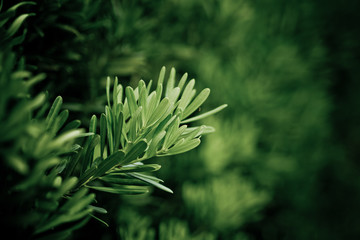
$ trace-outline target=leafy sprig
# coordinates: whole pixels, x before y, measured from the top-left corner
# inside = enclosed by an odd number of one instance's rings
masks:
[[[213,132],[213,128],[205,125],[192,127],[182,124],[202,119],[221,110],[227,106],[225,104],[209,112],[191,118],[187,118],[203,104],[209,95],[210,89],[204,89],[196,97],[195,82],[194,78],[187,82],[187,74],[183,75],[176,87],[175,78],[176,73],[174,67],[171,71],[164,89],[165,66],[160,71],[156,89],[151,91],[152,80],[147,86],[142,79],[135,89],[129,86],[125,88],[115,80],[111,90],[111,78],[107,79],[106,91],[107,95],[107,104],[104,112],[99,119],[94,115],[90,121],[89,131],[95,135],[89,137],[82,152],[81,156],[74,156],[69,163],[68,176],[75,168],[77,162],[81,165],[77,187],[85,187],[100,191],[119,194],[142,194],[148,191],[147,185],[152,185],[168,192],[173,192],[168,188],[162,185],[162,180],[144,173],[158,170],[161,166],[157,164],[147,164],[142,161],[155,157],[179,154],[193,149],[199,145],[201,135]]]

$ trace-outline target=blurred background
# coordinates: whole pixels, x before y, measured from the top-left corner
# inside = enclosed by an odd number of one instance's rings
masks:
[[[147,81],[157,79],[161,66],[176,67],[178,80],[183,73],[188,72],[190,78],[195,78],[198,90],[208,87],[213,91],[202,110],[210,109],[224,103],[230,105],[225,110],[203,122],[216,128],[216,132],[202,138],[202,144],[197,149],[177,157],[152,159],[162,165],[162,169],[157,173],[173,191],[173,195],[156,190],[145,196],[116,196],[108,194],[97,194],[97,201],[110,212],[103,217],[110,227],[93,220],[75,233],[74,238],[145,240],[193,239],[197,240],[234,239],[238,240],[253,239],[269,240],[278,239],[360,239],[360,117],[360,54],[359,1],[309,0],[298,1],[290,0],[123,0],[102,1],[97,0],[43,0],[26,8],[37,15],[28,18],[25,24],[27,31],[24,43],[13,48],[15,52],[25,60],[27,69],[35,73],[46,73],[47,78],[37,86],[36,91],[48,91],[51,99],[61,94],[73,118],[81,119],[85,127],[92,114],[102,113],[105,100],[105,76],[118,76],[123,85],[135,85],[141,78]],[[4,6],[16,3],[4,0]]]

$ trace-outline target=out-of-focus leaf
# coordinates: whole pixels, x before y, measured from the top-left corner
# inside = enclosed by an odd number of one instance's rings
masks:
[[[81,124],[81,121],[79,120],[74,120],[66,124],[64,128],[60,131],[63,132],[61,133],[66,132],[70,130],[78,128]]]
[[[21,26],[27,17],[36,15],[32,13],[28,14],[23,14],[16,18],[15,21],[14,21],[6,32],[7,33],[7,37],[10,37],[14,35]]]

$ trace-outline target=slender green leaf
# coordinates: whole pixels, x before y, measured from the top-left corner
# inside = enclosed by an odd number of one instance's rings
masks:
[[[186,86],[180,100],[178,108],[185,110],[188,105],[190,102],[192,98],[191,99],[192,93],[192,91],[195,84],[195,80],[193,79],[189,81],[189,82]]]
[[[93,115],[90,120],[89,127],[89,132],[91,132],[95,134],[96,134],[97,120],[97,119],[96,115]]]
[[[16,9],[23,5],[36,5],[36,2],[30,1],[24,1],[22,2],[21,2],[12,6],[12,7],[7,10],[8,11],[13,11],[11,12],[18,10]],[[0,9],[1,11],[1,7],[0,5]],[[1,2],[2,4],[2,1]]]
[[[160,165],[156,164],[135,164],[131,164],[124,166],[114,171],[113,173],[119,173],[136,172],[150,172],[159,170],[161,167]]]
[[[158,85],[164,84],[163,83],[164,80],[166,69],[164,65],[161,69],[158,80]]]
[[[167,82],[165,96],[168,97],[169,97],[170,94],[174,88],[175,82],[175,77],[176,73],[175,68],[172,68],[170,72],[170,75]]]
[[[108,213],[106,209],[99,207],[91,205],[88,205],[89,208],[93,210],[93,212],[99,212],[97,213],[107,214]]]
[[[184,111],[183,115],[182,116],[183,119],[187,117],[191,114],[197,109],[205,102],[208,97],[210,93],[210,89],[208,88],[205,89],[200,92],[200,93],[192,102]]]
[[[103,220],[99,218],[92,214],[88,214],[95,219],[103,224],[107,227],[109,227],[109,224],[108,224]],[[94,211],[97,211],[95,210],[92,208],[90,208]]]
[[[100,157],[101,156],[103,157],[105,146],[106,137],[107,127],[106,118],[105,114],[102,113],[100,117],[100,134],[101,142],[100,140],[101,148],[100,147],[101,151]]]
[[[74,120],[72,121],[65,125],[65,126],[61,131],[61,133],[66,132],[70,130],[76,129],[77,128],[81,125],[81,121],[79,120]]]
[[[106,85],[106,92],[108,107],[111,107],[110,100],[110,78],[108,75]]]
[[[55,100],[48,114],[46,120],[48,130],[50,127],[51,129],[51,127],[55,120],[61,108],[63,101],[61,96],[58,96]]]
[[[172,89],[168,96],[169,100],[171,103],[175,103],[177,100],[180,94],[180,88],[178,87],[174,87],[176,88]]]
[[[156,103],[156,97],[157,99],[156,95],[157,95],[155,91],[153,92],[148,96],[147,101],[146,107],[147,111],[146,112],[146,116],[145,123],[147,123],[150,117],[153,113],[157,106]]]
[[[130,175],[141,180],[150,184],[160,189],[170,193],[173,193],[173,191],[169,188],[163,185],[156,181],[150,176],[138,173],[129,173],[129,175]]]
[[[76,189],[77,188],[82,186],[91,180],[95,174],[97,170],[97,166],[93,165],[92,167],[88,169],[81,175],[80,175],[77,185]]]
[[[222,110],[227,107],[227,104],[224,104],[212,110],[196,116],[188,119],[186,119],[180,122],[183,123],[187,123],[199,120],[205,118],[218,112]]]
[[[119,149],[121,140],[121,136],[123,125],[124,120],[123,118],[123,114],[124,113],[120,112],[117,118],[117,120],[114,131],[114,146],[115,150]]]
[[[31,14],[23,14],[21,15],[17,18],[15,20],[11,25],[7,31],[6,32],[8,37],[10,37],[14,35],[21,26],[27,17],[36,15],[33,13],[29,13]]]
[[[101,191],[109,193],[118,194],[131,195],[144,194],[148,192],[148,190],[146,187],[140,186],[133,186],[119,185],[115,185],[112,187],[93,186],[86,186],[89,188],[99,191]]]
[[[118,105],[117,97],[118,83],[118,79],[119,78],[115,77],[115,81],[113,87],[113,105],[112,107],[113,113],[116,117],[117,115],[117,103]]]
[[[111,154],[115,151],[114,146],[114,141],[113,124],[113,117],[111,109],[107,106],[105,108],[105,114],[107,122],[107,128],[108,144],[109,149]]]
[[[58,116],[57,116],[51,129],[51,132],[54,136],[58,131],[63,125],[66,121],[69,115],[69,111],[67,110],[62,111]]]
[[[163,139],[166,134],[166,132],[167,131],[163,130],[154,137],[151,142],[148,149],[145,154],[144,158],[150,158],[156,155],[157,150],[160,148],[160,143],[162,139]]]
[[[94,150],[96,146],[100,143],[100,137],[99,135],[95,135],[91,140],[87,147],[86,146],[86,151],[83,164],[83,170],[84,172],[87,168],[92,166],[92,164],[94,156]]]
[[[200,143],[201,142],[200,139],[197,138],[195,139],[188,140],[182,139],[165,153],[160,155],[173,155],[178,154],[189,151],[197,147]]]
[[[188,77],[188,73],[187,73],[183,74],[183,75],[180,80],[178,86],[180,88],[180,92],[182,90],[184,85],[185,85],[186,82]]]
[[[73,173],[73,172],[83,153],[83,148],[80,148],[80,149],[79,153],[75,155],[70,157],[67,164],[65,169],[64,172],[64,178],[66,179],[70,177]]]
[[[164,98],[160,103],[158,106],[151,115],[148,121],[148,125],[150,126],[155,123],[168,111],[170,104],[169,100],[168,98]]]
[[[131,149],[126,153],[125,158],[121,161],[120,165],[124,166],[133,161],[134,161],[139,158],[143,154],[146,149],[148,145],[146,141],[144,140],[142,140],[140,141],[131,147]]]
[[[120,175],[119,173],[114,174],[112,173],[110,174],[99,178],[99,179],[109,184],[113,184],[130,185],[141,186],[145,186],[148,184],[136,178],[124,174]]]
[[[114,153],[100,163],[96,172],[94,175],[94,178],[100,177],[101,176],[114,167],[121,164],[121,163],[124,159],[124,157],[125,155],[123,151],[118,151]]]
[[[135,113],[137,109],[136,99],[135,97],[134,90],[129,86],[127,86],[125,91],[128,102],[129,111],[131,116],[133,116]]]
[[[186,130],[187,126],[185,125],[184,125],[180,127],[175,129],[175,131],[171,135],[169,134],[167,139],[165,139],[163,147],[163,149],[167,149],[171,147],[170,146],[176,142],[182,133]]]

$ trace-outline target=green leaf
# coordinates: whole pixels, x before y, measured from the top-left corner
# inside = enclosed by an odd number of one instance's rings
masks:
[[[81,157],[83,153],[83,148],[80,148],[80,149],[79,153],[69,158],[68,162],[64,171],[64,178],[66,179],[70,177],[70,175],[72,175],[75,168]]]
[[[108,144],[109,149],[111,154],[115,151],[114,147],[114,143],[113,126],[113,117],[111,109],[107,106],[105,108],[106,119],[107,124],[107,128]]]
[[[164,114],[168,111],[170,104],[169,100],[168,98],[164,98],[160,103],[155,110],[151,115],[148,121],[147,125],[150,126],[154,124],[163,117]]]
[[[106,92],[108,107],[111,107],[110,100],[110,81],[111,81],[109,76],[107,77],[106,88]]]
[[[74,188],[78,181],[79,180],[75,177],[71,177],[71,178],[66,179],[61,185],[59,189],[54,193],[50,195],[52,199],[56,200],[58,199]]]
[[[170,91],[172,92],[170,92],[168,97],[170,102],[173,103],[175,103],[177,100],[180,94],[180,89],[179,87],[175,87],[175,88]]]
[[[129,149],[125,156],[125,157],[121,163],[119,164],[123,166],[133,161],[135,161],[143,154],[146,149],[148,145],[146,141],[144,140],[140,140],[140,141],[132,146],[130,150]]]
[[[90,213],[93,211],[92,210],[88,208],[86,209],[81,211],[74,214],[70,214],[56,215],[51,219],[50,219],[42,226],[38,228],[35,232],[35,234],[38,234],[45,231],[53,228],[61,224],[62,224],[75,221],[85,217]],[[90,196],[89,199],[92,200],[94,200],[90,198],[92,197],[93,199],[93,195],[88,195]]]
[[[121,164],[123,162],[125,155],[123,151],[118,151],[114,153],[100,163],[97,170],[94,175],[94,178],[100,177],[101,176],[110,170],[114,167]]]
[[[87,206],[94,211],[92,212],[99,212],[97,213],[107,214],[108,213],[106,209],[99,207],[91,205]]]
[[[94,150],[96,146],[100,143],[100,137],[99,135],[95,135],[91,140],[88,145],[85,149],[86,149],[86,151],[83,164],[83,170],[84,172],[87,168],[92,166],[92,164],[94,156]]]
[[[186,82],[188,77],[188,73],[187,73],[183,74],[183,75],[180,80],[178,86],[180,88],[180,92],[182,90],[184,85],[185,85]]]
[[[162,95],[163,87],[161,83],[160,85],[158,85],[156,89],[156,93],[155,106],[158,106],[160,102]]]
[[[116,125],[114,127],[114,145],[115,150],[119,149],[121,140],[121,136],[123,125],[124,120],[123,118],[123,114],[124,113],[120,112],[117,118]]]
[[[55,121],[52,127],[52,131],[50,132],[55,135],[58,131],[61,128],[68,118],[69,114],[69,111],[67,110],[62,111],[58,116],[57,116]]]
[[[136,111],[129,121],[128,124],[128,137],[130,141],[135,141],[138,135],[138,130],[140,127],[141,122],[142,122],[141,118],[142,106],[140,106]]]
[[[175,78],[176,72],[174,68],[172,68],[170,72],[170,75],[167,82],[165,96],[168,97],[169,97],[169,96],[173,89],[175,84]]]
[[[16,4],[7,10],[8,11],[16,11],[17,9],[18,8],[23,5],[36,5],[36,2],[28,1],[24,1],[22,2],[21,2],[17,4]],[[1,7],[0,5],[0,9],[1,11]],[[1,2],[2,4],[2,1]]]
[[[63,101],[61,96],[58,96],[55,100],[48,114],[46,119],[47,127],[48,129],[52,127],[52,125],[54,122],[61,108]]]
[[[125,91],[128,102],[129,112],[130,112],[130,116],[133,116],[135,113],[137,109],[136,99],[135,97],[134,90],[129,86],[127,86]]]
[[[184,125],[179,128],[176,128],[172,135],[168,134],[167,135],[164,142],[163,147],[163,149],[167,149],[173,144],[177,141],[181,134],[186,130],[187,127],[188,126]]]
[[[148,96],[147,93],[146,85],[144,81],[142,80],[140,80],[138,85],[139,93],[139,106],[143,106],[141,107],[146,108],[146,101]]]
[[[166,69],[164,65],[161,69],[158,80],[158,85],[162,85],[164,80]]]
[[[100,140],[101,148],[101,152],[100,156],[102,156],[103,158],[104,153],[106,137],[107,127],[106,117],[105,114],[102,113],[100,117],[100,134],[101,142]]]
[[[7,31],[6,30],[7,36],[8,37],[10,37],[14,35],[21,26],[27,17],[36,15],[33,13],[29,13],[31,14],[23,14],[21,15],[17,18],[15,20],[11,25]]]
[[[148,149],[145,154],[144,159],[149,158],[150,158],[156,155],[157,150],[160,148],[160,143],[162,139],[163,139],[166,134],[166,132],[167,131],[163,130],[154,137],[151,142]]]
[[[146,113],[145,117],[146,115],[145,123],[148,123],[150,117],[153,113],[157,106],[156,101],[157,95],[156,97],[156,92],[152,92],[147,98],[147,100],[146,109],[147,109]]]
[[[80,175],[76,188],[80,187],[90,181],[93,177],[97,171],[97,166],[92,166],[92,167],[88,169],[81,175]]]
[[[99,178],[101,180],[109,184],[131,185],[141,186],[145,186],[149,184],[145,183],[142,181],[133,177],[123,173],[117,173],[117,169],[115,175],[113,172],[109,174]]]
[[[112,109],[115,116],[117,115],[117,103],[118,105],[117,97],[118,83],[118,79],[119,78],[115,77],[115,81],[113,87],[113,105]]]
[[[95,134],[96,132],[97,123],[97,119],[96,115],[93,115],[90,120],[89,127],[89,132],[91,132]]]
[[[109,227],[109,224],[108,224],[103,220],[99,218],[92,214],[89,215],[92,217],[103,224],[107,227]],[[92,210],[94,210],[93,208]]]
[[[129,173],[129,175],[139,179],[152,185],[160,189],[170,193],[173,193],[173,191],[167,187],[161,184],[157,181],[156,181],[150,176],[138,173]]]
[[[70,130],[76,129],[77,128],[81,125],[81,121],[79,120],[74,120],[72,121],[65,125],[65,126],[61,131],[61,133],[66,132]]]
[[[71,130],[62,134],[49,143],[49,148],[55,148],[53,149],[59,148],[65,144],[77,138],[89,136],[91,136],[94,134],[92,133],[83,133],[83,129],[74,129],[76,130]]]
[[[137,172],[150,172],[159,170],[161,167],[160,165],[156,164],[131,164],[124,166],[119,169],[116,170],[112,173],[120,173]]]
[[[183,123],[187,123],[199,120],[205,118],[218,112],[222,110],[227,107],[227,104],[224,104],[212,110],[199,115],[188,119],[186,119],[180,122]]]
[[[116,194],[122,194],[131,195],[144,194],[148,192],[148,190],[146,187],[140,186],[135,186],[119,185],[115,185],[112,187],[93,186],[86,186],[89,188],[99,191]]]
[[[197,138],[195,139],[188,140],[182,139],[166,152],[165,153],[160,155],[173,155],[178,154],[189,151],[197,147],[200,143],[201,142],[200,139]]]
[[[205,89],[200,92],[200,93],[189,106],[185,109],[183,113],[182,118],[183,119],[187,117],[193,113],[196,110],[205,102],[208,97],[210,93],[210,89],[208,88]]]
[[[179,108],[183,110],[185,110],[188,105],[192,99],[192,94],[193,88],[195,84],[195,80],[193,79],[189,81],[189,82],[186,86],[180,100],[178,107]]]

